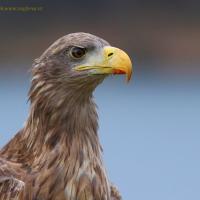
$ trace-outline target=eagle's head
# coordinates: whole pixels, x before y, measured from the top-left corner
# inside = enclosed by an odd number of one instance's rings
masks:
[[[62,37],[53,43],[35,62],[33,68],[33,78],[30,98],[36,98],[42,94],[43,96],[48,98],[54,97],[54,103],[61,99],[65,99],[71,96],[76,99],[86,96],[90,96],[98,84],[103,81],[105,77],[111,74],[126,74],[127,80],[130,80],[132,72],[132,64],[128,55],[123,51],[117,48],[113,47],[106,41],[96,36],[86,33],[79,32],[81,33],[73,33]]]

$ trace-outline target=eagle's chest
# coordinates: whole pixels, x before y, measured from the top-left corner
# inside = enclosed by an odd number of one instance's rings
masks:
[[[74,170],[73,176],[69,177],[65,184],[64,191],[65,199],[68,200],[109,200],[110,198],[110,192],[109,185],[105,172],[104,168],[96,163],[96,164],[92,163],[88,160],[84,160],[82,165],[80,166],[82,167],[75,167]]]
[[[78,143],[84,139],[74,139],[71,143],[69,148],[66,148],[64,143],[62,143],[47,154],[49,159],[46,160],[47,156],[43,156],[41,160],[44,161],[45,159],[45,165],[42,165],[42,170],[43,171],[39,170],[36,177],[36,181],[34,183],[36,197],[40,197],[40,199],[69,200],[110,200],[110,187],[106,172],[101,159],[101,151],[99,145],[92,144],[92,142],[85,141],[85,144]]]
[[[33,190],[35,194],[35,199],[40,200],[48,199],[61,200],[110,200],[110,189],[108,180],[106,176],[105,169],[98,162],[94,163],[89,160],[84,160],[81,164],[72,160],[67,165],[63,165],[55,168],[51,170],[49,169],[45,169],[40,173],[38,175],[34,182],[34,186]]]

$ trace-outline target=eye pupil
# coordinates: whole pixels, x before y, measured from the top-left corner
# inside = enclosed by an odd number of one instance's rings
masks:
[[[85,55],[86,51],[85,48],[79,47],[72,47],[71,51],[71,55],[75,58],[80,58]]]

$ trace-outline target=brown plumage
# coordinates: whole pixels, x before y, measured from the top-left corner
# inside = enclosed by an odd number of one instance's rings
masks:
[[[98,119],[92,94],[97,85],[102,82],[105,77],[110,74],[117,74],[126,73],[129,80],[131,75],[131,62],[127,55],[122,51],[116,48],[111,47],[107,42],[95,36],[85,33],[73,33],[65,36],[59,39],[44,52],[40,58],[35,60],[32,71],[33,77],[29,94],[30,104],[30,110],[28,118],[25,125],[5,147],[0,151],[0,200],[117,200],[121,199],[118,190],[109,182],[102,160],[102,150],[97,133],[98,125]]]

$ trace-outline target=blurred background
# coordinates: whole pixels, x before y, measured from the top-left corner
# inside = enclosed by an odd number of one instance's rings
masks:
[[[125,49],[134,61],[134,75],[130,84],[125,84],[124,77],[114,76],[107,79],[95,92],[95,97],[99,108],[100,126],[99,132],[104,151],[104,158],[111,179],[119,188],[125,200],[200,200],[200,194],[200,11],[200,1],[190,0],[146,1],[142,0],[122,1],[118,0],[84,1],[53,1],[21,0],[17,1],[1,0],[0,5],[0,143],[1,147],[22,127],[28,112],[27,95],[31,77],[30,70],[33,60],[41,55],[44,50],[53,42],[60,37],[69,33],[81,31],[95,34],[107,40],[113,45]],[[6,9],[6,7],[22,7],[17,11]]]

